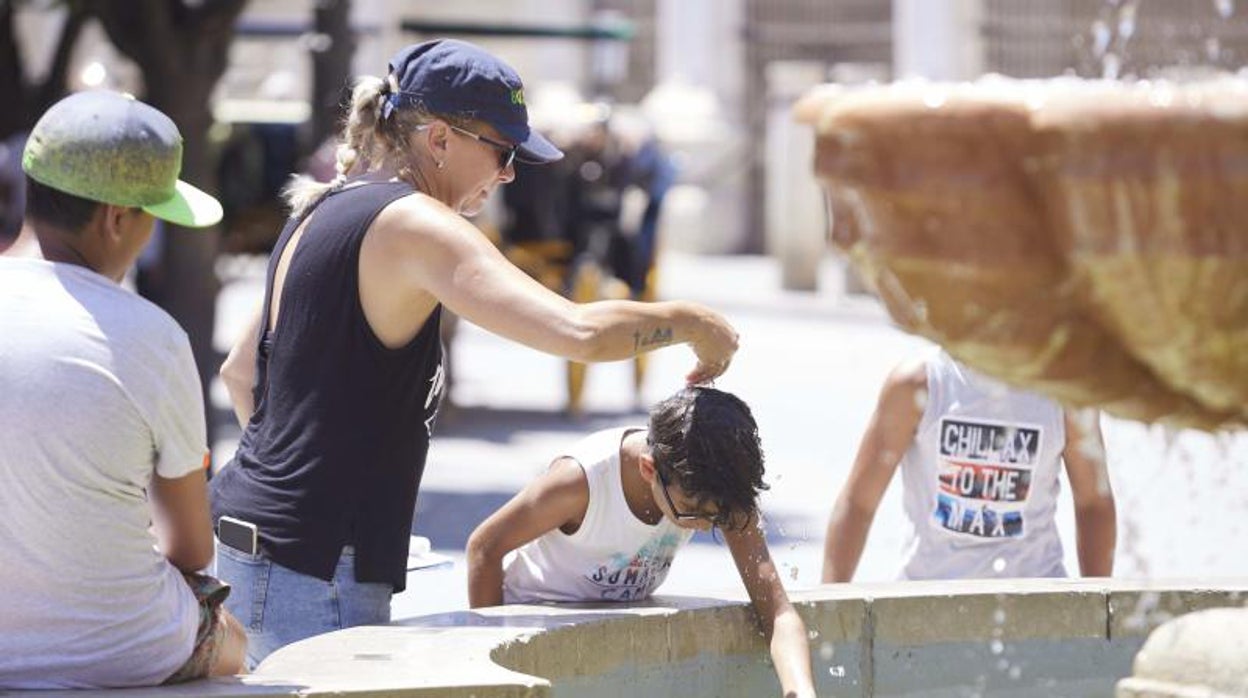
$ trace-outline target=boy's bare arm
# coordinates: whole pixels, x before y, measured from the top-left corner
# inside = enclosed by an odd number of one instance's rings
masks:
[[[903,455],[910,447],[924,412],[927,382],[925,364],[919,362],[901,366],[890,374],[882,388],[876,409],[863,436],[850,473],[835,502],[826,533],[822,579],[824,583],[851,581],[861,557],[875,513]]]
[[[150,498],[153,508],[153,517],[161,550],[174,566],[184,572],[193,572],[206,568],[211,564],[214,552],[214,544],[205,470],[197,469],[181,477],[169,479],[153,473],[151,483]]]
[[[1090,409],[1065,412],[1065,422],[1067,438],[1063,456],[1071,489],[1076,521],[1078,557],[1082,576],[1111,576],[1116,542],[1116,506],[1108,475],[1107,460],[1099,424],[1099,412]]]
[[[755,514],[742,530],[723,530],[724,536],[750,598],[755,612],[768,640],[773,663],[786,698],[815,696],[805,624],[789,601],[771,558]]]
[[[470,608],[501,605],[503,601],[503,558],[510,552],[556,528],[580,525],[589,502],[588,480],[579,463],[571,458],[560,458],[553,462],[549,470],[536,479],[476,528],[467,542],[468,590]]]

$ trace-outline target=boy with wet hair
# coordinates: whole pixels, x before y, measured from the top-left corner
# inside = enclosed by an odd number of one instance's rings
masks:
[[[648,426],[607,429],[590,435],[553,460],[549,469],[480,525],[468,540],[467,553],[470,606],[475,608],[506,603],[630,601],[645,599],[664,581],[675,554],[697,530],[719,529],[727,543],[768,641],[779,679],[786,695],[814,695],[805,625],[789,602],[760,531],[757,495],[763,488],[764,460],[755,420],[746,404],[731,394],[708,387],[688,387],[653,407]]]

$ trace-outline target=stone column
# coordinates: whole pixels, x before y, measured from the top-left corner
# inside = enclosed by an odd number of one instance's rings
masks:
[[[897,78],[921,77],[933,80],[967,80],[976,78],[983,70],[983,42],[980,32],[982,13],[982,0],[893,0],[894,44],[894,73]]]
[[[743,149],[751,146],[741,133],[741,93],[743,82],[743,53],[740,30],[744,15],[744,0],[658,0],[656,11],[656,87],[643,100],[643,110],[653,122],[660,140],[677,158],[681,183],[668,196],[659,235],[672,247],[697,252],[734,252],[742,248],[747,234],[745,226],[746,156]]]
[[[819,270],[826,249],[825,235],[828,224],[822,192],[811,174],[814,158],[815,131],[810,125],[795,123],[792,111],[793,103],[812,87],[826,80],[826,65],[818,61],[773,61],[766,68],[767,110],[765,153],[765,211],[767,252],[779,259],[781,266],[781,284],[784,289],[817,291]]]

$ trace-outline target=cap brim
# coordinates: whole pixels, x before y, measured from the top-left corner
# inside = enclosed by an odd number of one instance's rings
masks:
[[[530,130],[527,138],[520,145],[517,151],[517,158],[522,162],[529,164],[544,164],[558,161],[564,157],[564,153],[538,132],[534,130]]]
[[[169,199],[160,203],[142,207],[145,211],[158,218],[183,227],[200,228],[211,226],[221,221],[223,214],[222,206],[214,197],[191,185],[180,180],[176,182],[174,195]]]

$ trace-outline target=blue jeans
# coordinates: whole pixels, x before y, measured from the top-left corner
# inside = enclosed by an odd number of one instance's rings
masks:
[[[216,547],[216,576],[231,585],[232,590],[224,606],[245,626],[248,640],[247,663],[250,670],[271,653],[284,646],[309,637],[331,631],[360,625],[389,623],[392,586],[385,583],[360,583],[355,580],[353,549],[344,547],[331,580],[327,582],[286,568],[261,555],[252,555],[218,543]]]

